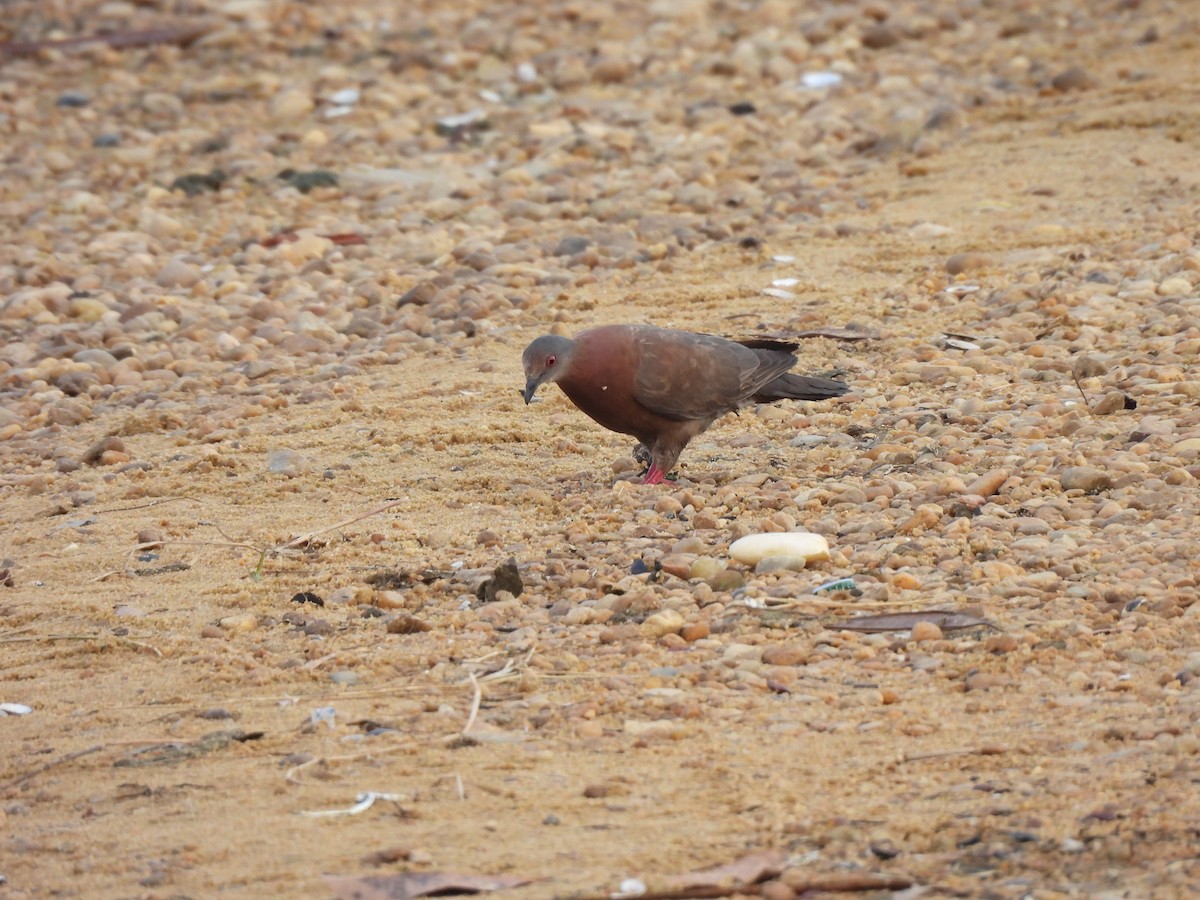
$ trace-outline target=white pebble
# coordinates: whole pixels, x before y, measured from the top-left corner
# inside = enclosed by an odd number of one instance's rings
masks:
[[[754,565],[767,556],[784,556],[803,557],[811,563],[815,560],[824,560],[829,558],[829,546],[824,536],[818,534],[805,532],[792,532],[790,533],[769,533],[748,535],[734,542],[729,549],[730,556],[743,564]]]

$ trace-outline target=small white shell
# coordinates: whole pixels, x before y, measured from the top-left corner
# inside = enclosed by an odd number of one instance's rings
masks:
[[[804,557],[810,562],[829,559],[829,546],[824,536],[818,534],[805,532],[790,532],[788,533],[768,533],[748,535],[734,542],[729,549],[730,556],[745,565],[755,565],[765,557],[783,555]]]
[[[33,712],[33,709],[28,705],[17,703],[6,703],[0,703],[0,717],[7,715],[27,715]]]

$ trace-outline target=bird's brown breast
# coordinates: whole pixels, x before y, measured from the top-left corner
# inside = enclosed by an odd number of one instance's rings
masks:
[[[580,410],[606,429],[635,436],[644,443],[653,444],[662,431],[676,423],[651,411],[637,401],[634,391],[634,379],[638,363],[635,346],[628,338],[628,333],[620,330],[603,328],[593,330],[584,341],[577,339],[569,373],[557,382],[564,392]]]

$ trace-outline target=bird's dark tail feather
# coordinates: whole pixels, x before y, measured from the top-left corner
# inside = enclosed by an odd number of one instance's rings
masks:
[[[754,394],[753,401],[763,403],[786,399],[810,401],[817,401],[843,395],[850,391],[850,387],[841,381],[813,376],[804,376],[787,373],[774,379]]]

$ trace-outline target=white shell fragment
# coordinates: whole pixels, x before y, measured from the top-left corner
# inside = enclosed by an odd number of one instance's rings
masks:
[[[10,715],[21,716],[31,714],[33,709],[25,704],[5,702],[0,704],[0,716]]]
[[[801,86],[808,89],[819,89],[832,87],[841,83],[843,79],[839,73],[828,71],[816,71],[806,73],[801,76]]]
[[[805,532],[791,532],[789,533],[768,533],[748,535],[736,541],[730,546],[729,553],[732,558],[744,564],[755,565],[764,558],[770,556],[788,556],[805,557],[809,563],[829,559],[829,546],[824,536],[818,534]]]
[[[769,287],[762,290],[762,294],[778,299],[785,300],[795,299],[797,295],[790,291],[780,288]]]

